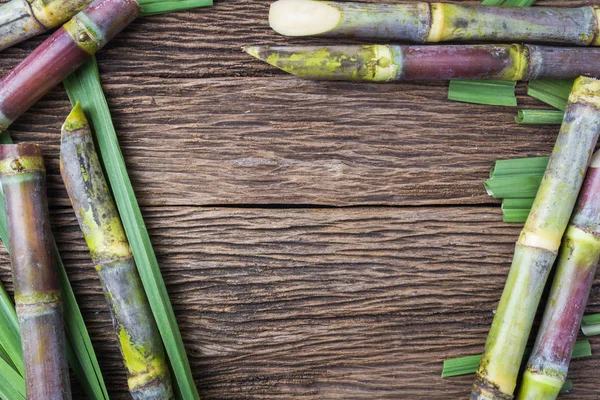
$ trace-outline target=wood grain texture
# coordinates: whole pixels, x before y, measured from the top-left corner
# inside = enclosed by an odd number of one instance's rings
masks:
[[[299,81],[241,53],[244,44],[325,43],[323,39],[288,39],[277,36],[267,27],[268,0],[219,0],[213,8],[146,18],[136,22],[98,55],[102,79],[124,154],[166,280],[202,399],[466,399],[473,377],[439,379],[442,359],[481,352],[504,282],[520,226],[502,224],[499,206],[486,195],[481,183],[497,158],[548,155],[559,127],[520,127],[513,122],[516,109],[447,102],[447,82],[382,85]],[[45,146],[54,232],[89,328],[113,399],[127,399],[125,378],[102,292],[58,174],[59,128],[70,109],[63,88],[53,90],[10,128],[16,141],[38,141]],[[599,341],[592,338],[592,347],[599,355],[572,363],[575,391],[564,399],[595,399],[600,381],[595,372],[600,365]],[[0,73],[5,73],[42,41],[43,36],[0,53]],[[590,298],[589,312],[600,312],[600,283],[597,279]],[[8,258],[0,253],[0,279],[11,288]],[[519,105],[544,108],[525,94],[525,85],[518,85]],[[548,0],[539,5],[575,6],[591,3]]]
[[[145,216],[184,337],[202,399],[465,399],[473,377],[440,378],[442,359],[481,352],[505,279],[519,226],[499,223],[500,211],[487,206],[474,208],[444,207],[328,209],[249,209],[186,207],[153,207],[145,209]],[[53,225],[78,298],[84,310],[113,399],[126,399],[125,380],[100,287],[71,210],[53,209]],[[597,399],[596,385],[600,351],[596,339],[591,339],[595,357],[573,361],[571,373],[576,389],[564,399]],[[600,312],[600,280],[595,281],[587,311]],[[1,257],[4,276],[10,271],[5,257]]]

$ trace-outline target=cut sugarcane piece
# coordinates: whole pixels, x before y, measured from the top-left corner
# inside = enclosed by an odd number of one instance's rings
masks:
[[[475,41],[488,40],[501,42],[522,41],[573,44],[583,46],[600,44],[598,37],[599,18],[597,10],[591,6],[575,8],[537,7],[533,8],[517,7],[502,7],[419,2],[402,4],[394,4],[301,0],[278,0],[270,6],[269,23],[276,32],[288,36],[347,36],[365,38],[409,41],[421,43],[457,40],[462,41]]]
[[[485,347],[484,355],[480,364],[471,396],[471,400],[512,398],[525,348],[532,326],[534,317],[550,270],[556,258],[563,234],[567,226],[600,132],[600,81],[590,78],[580,77],[575,81],[563,123],[531,211],[517,242],[514,256],[505,287],[500,300]]]
[[[557,263],[556,270],[550,294],[532,353],[527,364],[518,398],[522,400],[555,400],[566,379],[571,356],[600,256],[600,151],[594,155],[586,175],[575,210],[563,239]]]
[[[60,163],[61,173],[79,223],[91,253],[109,304],[114,325],[128,375],[128,385],[134,399],[172,399],[173,394],[169,370],[162,342],[127,239],[119,215],[105,179],[93,142],[89,125],[78,103],[67,119],[62,129],[61,154]]]
[[[5,130],[11,123],[28,109],[45,94],[83,64],[88,58],[100,49],[111,39],[134,19],[140,13],[140,5],[134,0],[95,0],[85,9],[76,15],[46,40],[32,53],[0,81],[0,131]]]
[[[0,51],[32,37],[59,26],[66,22],[82,9],[89,4],[92,0],[10,0],[0,6]]]
[[[243,49],[249,54],[289,73],[305,79],[326,80],[346,80],[384,82],[407,80],[481,79],[514,81],[546,78],[551,79],[573,79],[579,76],[600,77],[600,48],[589,49],[511,44],[489,45],[435,45],[429,46],[371,45],[311,46],[250,46]]]
[[[0,146],[0,178],[7,218],[10,254],[13,271],[14,294],[20,329],[24,363],[27,398],[31,400],[53,399],[66,400],[71,398],[70,382],[66,357],[66,345],[58,271],[54,250],[46,194],[45,171],[41,148],[34,144],[24,144],[12,145],[6,144]]]

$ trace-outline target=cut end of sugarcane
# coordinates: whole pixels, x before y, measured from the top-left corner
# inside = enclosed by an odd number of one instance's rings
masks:
[[[600,149],[593,154],[590,165],[591,168],[600,168]]]
[[[575,80],[573,86],[571,93],[569,96],[569,103],[586,102],[592,104],[597,107],[600,107],[600,80],[589,77],[581,76]]]
[[[84,114],[81,104],[78,101],[75,106],[65,121],[62,128],[63,131],[73,131],[81,129],[90,126]]]
[[[335,28],[339,23],[342,17],[342,13],[335,7],[324,2],[311,0],[279,0],[271,5],[269,15],[269,23],[272,29],[281,35],[290,36],[310,36],[323,34]]]

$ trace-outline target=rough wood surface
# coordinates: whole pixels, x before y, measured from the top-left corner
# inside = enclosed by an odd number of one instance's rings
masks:
[[[243,44],[320,42],[324,39],[284,39],[269,31],[266,20],[269,0],[222,0],[212,8],[138,20],[98,56],[103,82],[135,189],[143,210],[181,327],[202,399],[466,399],[472,377],[439,379],[442,359],[480,352],[506,277],[519,227],[500,223],[500,209],[481,186],[494,159],[549,154],[559,127],[520,127],[513,122],[516,109],[447,102],[447,82],[379,85],[301,81],[278,72],[239,51]],[[126,382],[102,293],[58,173],[59,128],[70,109],[63,88],[56,88],[10,128],[16,141],[38,141],[46,146],[54,231],[92,335],[113,399],[127,399]],[[592,348],[599,356],[572,362],[575,390],[564,399],[598,399],[600,347],[593,337]],[[0,74],[4,74],[44,39],[40,37],[0,53]],[[8,260],[5,253],[0,254],[0,279],[11,288]],[[519,104],[530,107],[544,107],[525,95],[525,85],[518,85]],[[600,283],[592,291],[589,312],[600,312]],[[541,5],[576,6],[589,2],[541,1]]]

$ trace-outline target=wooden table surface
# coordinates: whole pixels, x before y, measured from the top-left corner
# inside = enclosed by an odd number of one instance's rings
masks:
[[[442,360],[481,352],[503,287],[521,225],[502,223],[499,203],[487,197],[482,183],[495,159],[549,155],[559,127],[525,127],[514,124],[516,109],[448,102],[446,82],[371,84],[302,81],[284,74],[241,52],[242,44],[322,43],[326,40],[280,38],[267,25],[269,0],[222,0],[214,7],[137,20],[98,56],[102,80],[131,176],[179,322],[202,399],[467,399],[473,376],[440,379]],[[58,173],[59,129],[70,108],[63,88],[57,87],[10,128],[16,141],[35,141],[45,145],[53,229],[97,351],[112,399],[127,399],[126,380],[102,291]],[[573,392],[563,399],[599,399],[600,340],[592,338],[593,357],[572,362]],[[4,74],[37,46],[42,36],[0,54],[0,72]],[[9,262],[5,251],[0,254],[0,278],[11,290]],[[600,312],[600,279],[592,290],[588,312]],[[525,85],[518,84],[519,104],[546,108],[525,95]],[[549,1],[537,3],[543,5],[576,6],[584,3]]]

